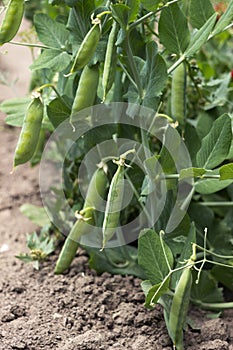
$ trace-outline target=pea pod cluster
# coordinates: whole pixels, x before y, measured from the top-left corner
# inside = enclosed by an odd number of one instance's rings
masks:
[[[19,138],[16,148],[14,158],[14,167],[27,162],[32,158],[36,150],[38,142],[40,136],[41,124],[42,124],[44,107],[39,96],[34,98],[31,102],[28,107],[24,118],[23,125]]]
[[[99,42],[101,34],[101,28],[99,23],[95,23],[86,35],[78,51],[76,56],[72,67],[70,72],[71,74],[84,67],[87,65],[94,54],[95,51]]]
[[[185,63],[181,63],[175,70],[172,78],[171,97],[171,109],[172,117],[173,117],[178,121],[182,128],[182,125],[183,127],[185,122],[186,106],[186,67]]]
[[[7,8],[0,30],[0,45],[2,45],[12,40],[17,33],[23,18],[24,10],[24,0],[10,0],[7,6]]]
[[[90,225],[95,225],[95,216],[96,210],[100,209],[101,203],[106,189],[107,183],[107,177],[104,168],[98,168],[94,173],[90,182],[87,193],[86,198],[83,209],[78,213],[78,219],[75,223],[70,232],[64,244],[58,259],[55,269],[55,274],[60,274],[64,272],[69,267],[73,260],[76,254],[79,244],[79,240],[81,236],[86,234],[90,232]]]
[[[77,113],[86,108],[92,106],[94,102],[96,97],[99,80],[99,70],[98,65],[96,65],[91,67],[87,66],[83,69],[79,82],[78,88],[77,89],[72,107],[70,119],[72,125],[75,120],[76,115],[77,117]]]

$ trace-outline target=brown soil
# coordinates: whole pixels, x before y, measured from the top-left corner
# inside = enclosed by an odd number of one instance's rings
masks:
[[[140,349],[153,350],[172,349],[163,318],[162,310],[159,306],[153,311],[146,310],[143,305],[144,297],[140,287],[140,280],[131,276],[112,276],[106,273],[99,276],[88,268],[87,256],[80,250],[68,274],[61,276],[55,276],[53,272],[56,258],[56,254],[44,265],[43,269],[38,272],[16,259],[15,255],[25,251],[25,234],[37,228],[21,214],[19,210],[20,205],[26,202],[34,204],[40,203],[38,180],[38,168],[31,169],[27,166],[21,166],[10,176],[13,154],[19,130],[11,128],[5,126],[1,114],[0,127],[1,140],[0,157],[0,285],[0,350],[24,349],[31,350],[48,350],[52,349],[69,350],[107,350],[111,349],[122,350],[136,350]],[[232,310],[225,312],[220,319],[209,319],[203,311],[192,308],[190,315],[195,322],[195,329],[189,328],[185,334],[185,349],[192,350],[233,350],[233,343]],[[23,96],[27,90],[27,70],[30,60],[30,55],[23,56],[27,50],[11,46],[11,52],[6,56],[1,56],[1,68],[6,67],[12,82],[16,77],[20,77],[14,91],[8,87],[0,86],[0,100],[17,95]],[[17,56],[22,60],[16,71],[15,60]]]

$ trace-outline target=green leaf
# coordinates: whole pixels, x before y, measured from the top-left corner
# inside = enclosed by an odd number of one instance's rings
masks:
[[[189,213],[191,220],[193,220],[194,221],[197,228],[197,230],[204,232],[205,227],[208,227],[209,230],[213,230],[212,229],[214,218],[214,213],[212,209],[206,206],[204,206],[199,203],[192,202],[189,208]],[[202,215],[199,214],[202,213]]]
[[[28,219],[38,226],[42,227],[50,224],[50,220],[44,208],[30,204],[23,204],[20,208],[20,210],[24,215],[28,217]]]
[[[28,254],[26,253],[22,253],[24,254],[20,254],[15,257],[17,258],[25,263],[29,263],[34,262],[33,258]]]
[[[146,297],[149,291],[153,286],[151,282],[148,280],[144,280],[143,282],[142,280],[141,287],[145,295]]]
[[[112,274],[133,275],[143,279],[146,277],[142,269],[137,262],[137,251],[135,247],[129,246],[121,246],[123,247],[108,248],[103,251],[95,248],[85,247],[85,248],[90,256],[89,264],[91,268],[96,270],[99,274],[104,272],[108,272]]]
[[[146,307],[150,309],[154,307],[158,302],[161,296],[169,292],[169,288],[170,278],[169,278],[167,279],[166,279],[165,283],[163,283],[161,282],[151,287],[148,292],[146,296],[145,305],[144,303],[145,307]]]
[[[209,114],[203,111],[201,111],[198,116],[197,120],[196,131],[200,139],[200,140],[204,138],[210,131],[213,124],[213,120]]]
[[[233,180],[224,180],[220,181],[220,179],[216,179],[206,178],[205,179],[201,179],[196,182],[195,183],[195,191],[201,194],[209,194],[217,192],[229,186],[233,181]],[[210,174],[211,175],[219,175],[219,170],[217,169],[211,172],[207,172],[206,175]]]
[[[47,107],[47,113],[49,118],[51,122],[55,128],[65,120],[70,117],[71,110],[64,102],[61,98],[58,97],[51,101]]]
[[[159,6],[159,5],[161,2],[161,0],[141,0],[141,4],[142,4],[144,8],[150,11],[156,11]]]
[[[143,100],[142,104],[147,107],[156,110],[158,101],[158,97],[161,93],[164,87],[167,80],[167,69],[166,64],[162,57],[157,53],[157,46],[155,42],[152,41],[147,44],[146,49],[146,62],[138,57],[134,57],[138,70],[139,71],[143,89]],[[128,98],[129,102],[136,104],[140,103],[138,92],[134,85],[131,85],[128,92]]]
[[[116,4],[111,6],[112,12],[115,19],[120,25],[122,29],[126,30],[129,21],[130,11],[130,7],[123,4]]]
[[[198,151],[196,160],[197,162],[197,166],[208,169],[212,169],[223,162],[227,157],[231,145],[232,137],[231,119],[229,118],[228,114],[224,114],[214,122],[209,134],[205,137],[202,141],[201,149]]]
[[[194,283],[192,287],[191,298],[197,303],[201,306],[202,303],[215,303],[222,302],[223,300],[222,289],[218,288],[216,280],[212,277],[210,273],[206,271],[202,271],[201,274],[200,279],[198,284]],[[197,272],[194,272],[194,274],[197,278]],[[194,277],[194,281],[195,283],[195,279]]]
[[[128,5],[130,9],[129,18],[129,23],[134,22],[137,18],[140,8],[140,0],[129,0],[127,1],[127,5]]]
[[[74,45],[74,42],[80,44],[84,38],[91,26],[91,15],[93,12],[95,8],[94,0],[81,0],[77,2],[77,0],[75,0],[75,7],[72,7],[72,8],[69,13],[69,16],[67,24],[67,28],[71,32],[72,38],[73,40],[72,45]]]
[[[228,72],[223,79],[220,80],[220,83],[218,88],[216,88],[211,97],[211,98],[210,102],[205,105],[204,109],[206,110],[210,110],[218,106],[223,106],[228,100],[229,89],[229,85],[231,81],[231,74]]]
[[[213,223],[213,227],[208,231],[208,238],[209,244],[213,251],[218,254],[223,255],[227,255],[232,256],[233,248],[233,225],[232,221],[233,211],[232,205],[231,207],[225,207],[225,210],[220,215],[225,217],[221,220],[215,218]],[[228,204],[232,204],[232,202],[230,203]],[[217,261],[217,258],[213,258],[216,259]],[[230,263],[230,261],[227,262]]]
[[[169,272],[169,268],[167,265],[159,235],[155,231],[148,229],[144,229],[146,230],[141,231],[139,238],[138,247],[138,260],[139,264],[145,272],[147,277],[153,284],[157,284],[163,281]],[[171,251],[167,244],[163,241],[164,248],[167,259],[171,267],[173,266],[173,256]]]
[[[198,31],[194,32],[194,34],[191,38],[189,45],[184,54],[185,57],[191,56],[199,50],[203,44],[207,41],[210,34],[213,28],[216,21],[217,14],[216,13],[212,15],[208,20]]]
[[[180,55],[186,50],[189,44],[190,36],[188,27],[187,20],[180,8],[176,3],[175,3],[168,7],[167,7],[162,11],[159,22],[159,34],[160,40],[167,50],[173,53]]]
[[[15,98],[7,100],[6,100],[0,104],[0,110],[8,116],[5,118],[5,122],[9,125],[13,126],[22,127],[23,123],[23,120],[28,106],[31,101],[31,97],[26,97],[22,98]]]
[[[196,155],[201,145],[201,141],[199,137],[198,138],[197,130],[195,127],[188,123],[186,123],[185,130],[185,144],[191,157],[192,165],[196,167],[197,166],[196,161]]]
[[[59,23],[54,20],[51,19],[48,15],[40,13],[39,13],[34,16],[34,24],[39,38],[42,43],[52,48],[59,48],[63,49],[65,46],[69,36],[69,33],[64,24]]]
[[[191,0],[189,11],[190,17],[190,22],[193,27],[196,28],[200,29],[215,12],[211,3],[210,0]]]
[[[221,16],[216,25],[212,33],[212,37],[213,36],[222,32],[231,22],[233,18],[233,0],[231,0],[224,14],[222,15]]]
[[[157,47],[156,42],[152,41],[147,44],[146,49],[146,55],[145,70],[143,91],[144,89],[143,105],[150,106],[149,101],[154,99],[155,97],[159,96],[164,87],[167,80],[167,69],[166,64],[164,60],[157,52]]]
[[[233,288],[232,267],[226,268],[228,267],[216,266],[215,265],[211,271],[212,276],[213,275],[216,280],[225,286],[230,290],[233,291]]]
[[[224,180],[233,179],[233,163],[229,163],[231,164],[222,165],[224,166],[220,167],[219,171],[220,177],[220,181]]]
[[[190,167],[192,168],[182,169],[180,172],[179,181],[180,181],[186,178],[195,177],[201,177],[206,173],[206,169],[200,168]]]
[[[57,72],[60,72],[64,70],[69,64],[71,59],[69,54],[63,51],[64,52],[57,50],[50,49],[43,51],[30,67],[32,69],[40,69],[45,68],[53,70]]]

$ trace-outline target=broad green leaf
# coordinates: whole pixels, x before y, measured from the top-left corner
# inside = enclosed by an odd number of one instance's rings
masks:
[[[129,23],[134,22],[137,18],[140,8],[140,0],[129,0],[127,1],[127,5],[128,5],[130,9],[129,18]]]
[[[156,11],[159,6],[159,5],[161,2],[161,0],[141,0],[141,5],[142,3],[143,7],[150,11]]]
[[[34,23],[37,33],[38,36],[41,42],[48,46],[52,48],[59,48],[63,49],[65,46],[68,39],[69,33],[65,26],[66,25],[64,25],[53,20],[47,15],[45,14],[39,13],[34,16]]]
[[[169,288],[170,278],[169,278],[165,281],[166,282],[162,284],[162,282],[159,283],[151,287],[148,292],[146,296],[145,305],[144,303],[145,307],[146,307],[150,309],[154,307],[157,303],[161,296],[169,292]]]
[[[29,204],[24,204],[20,207],[20,211],[26,216],[28,217],[28,219],[37,225],[41,227],[45,226],[50,224],[50,220],[44,208],[42,207],[37,206],[27,203]]]
[[[209,231],[210,230],[212,229],[214,218],[214,213],[212,209],[206,206],[204,206],[199,203],[192,202],[189,208],[189,210],[188,212],[192,221],[194,221],[196,226],[197,230],[204,232],[204,228],[207,227]],[[202,215],[199,214],[201,213]]]
[[[183,250],[186,240],[188,234],[190,229],[190,219],[188,215],[187,213],[182,220],[176,228],[171,232],[170,232],[166,235],[165,236],[165,240],[168,245],[172,251],[174,256],[175,255],[180,255]],[[168,224],[169,222],[170,216],[168,216]],[[171,209],[170,212],[171,214]]]
[[[231,120],[227,114],[224,114],[214,122],[209,134],[202,140],[202,144],[200,149],[197,154],[196,160],[197,162],[197,166],[208,169],[212,169],[223,162],[227,157],[231,145],[232,139],[232,135]]]
[[[189,11],[190,17],[190,22],[193,27],[196,28],[200,29],[215,12],[212,5],[210,0],[191,0],[190,5]]]
[[[141,231],[139,238],[138,247],[138,262],[146,274],[147,278],[154,284],[158,284],[158,283],[162,282],[169,272],[169,268],[167,265],[159,235],[155,231],[148,229],[144,229],[146,230]],[[164,250],[168,261],[171,267],[173,266],[173,256],[171,251],[167,244],[163,241]]]
[[[72,39],[73,39],[72,45],[74,45],[74,41],[76,43],[82,44],[81,43],[91,26],[91,15],[93,12],[95,8],[94,0],[81,0],[79,1],[75,0],[75,6],[70,10],[67,25],[67,27],[70,31],[72,35]]]
[[[184,54],[185,57],[191,56],[199,50],[203,44],[207,41],[210,34],[213,28],[216,21],[217,14],[214,13],[208,20],[198,31],[194,32],[193,36],[191,38],[189,45],[186,50]]]
[[[191,158],[192,164],[195,167],[197,167],[196,160],[196,155],[201,145],[201,141],[197,133],[197,129],[189,123],[186,123],[185,128],[185,144],[188,150],[189,154]]]
[[[16,98],[10,99],[5,101],[0,104],[0,110],[8,116],[5,118],[5,122],[9,125],[13,126],[22,127],[25,114],[27,108],[32,98],[28,97],[23,97],[25,98]]]
[[[149,291],[153,286],[151,282],[148,280],[144,280],[143,282],[142,280],[141,287],[145,295],[146,297]]]
[[[230,290],[233,291],[233,277],[232,279],[233,273],[233,269],[232,267],[226,268],[228,267],[216,266],[215,265],[211,271],[212,276],[213,275],[216,280],[225,286]],[[231,263],[232,265],[233,263],[233,259]],[[229,264],[229,261],[228,262]]]
[[[219,169],[220,178],[221,182],[223,180],[233,179],[233,163],[228,164],[224,165]]]
[[[224,14],[222,15],[221,16],[216,25],[212,33],[212,37],[213,36],[220,33],[230,24],[233,19],[233,0],[231,0]]]
[[[144,88],[143,105],[150,106],[149,101],[155,97],[159,96],[164,87],[167,80],[167,69],[166,64],[164,60],[157,52],[157,46],[155,42],[152,41],[146,45],[146,60],[145,65]]]
[[[149,176],[149,177],[151,180],[155,178],[155,177],[161,173],[161,169],[159,163],[159,157],[154,155],[154,156],[151,157],[146,159],[144,162],[144,164],[146,171]]]
[[[224,180],[220,181],[220,179],[216,179],[206,178],[205,179],[201,179],[196,182],[195,185],[195,191],[201,194],[209,194],[217,192],[229,186],[233,181],[233,180]],[[207,174],[214,175],[219,175],[219,170],[217,169],[211,172],[207,172]]]
[[[188,30],[187,20],[180,8],[176,3],[175,3],[167,7],[162,11],[159,22],[159,36],[161,42],[169,52],[174,53],[180,55],[186,50],[189,44],[190,37],[189,28]]]
[[[207,112],[201,111],[198,116],[197,121],[196,127],[196,131],[200,139],[200,140],[204,138],[209,132],[210,131],[213,124],[213,120],[209,114]]]
[[[120,25],[123,30],[126,30],[129,20],[130,12],[130,7],[122,4],[116,4],[111,6],[112,12],[115,19]]]
[[[51,101],[47,107],[47,113],[49,118],[51,122],[55,128],[61,123],[65,120],[70,117],[71,110],[70,109],[64,102],[61,98],[55,98],[55,99]]]
[[[231,206],[232,207],[225,207],[221,214],[222,218],[224,219],[220,220],[217,218],[214,219],[213,226],[208,232],[208,241],[210,246],[216,254],[227,255],[232,256],[233,248],[233,226],[232,221],[233,211],[232,202],[228,201]]]
[[[182,169],[180,172],[179,180],[181,181],[182,180],[186,178],[195,177],[201,177],[206,173],[206,169],[201,168],[197,168],[193,167],[192,168]]]
[[[202,271],[199,282],[198,284],[194,283],[193,284],[192,288],[191,297],[195,302],[201,306],[202,303],[215,303],[222,302],[223,300],[222,289],[218,288],[216,280],[214,280],[210,273],[206,271]],[[197,277],[197,272],[195,272],[193,276]],[[194,280],[195,282],[195,277]]]
[[[89,264],[91,268],[96,270],[98,274],[99,273],[108,272],[112,274],[131,275],[137,276],[142,279],[145,279],[145,275],[142,269],[137,262],[137,251],[135,247],[129,246],[125,246],[119,247],[109,249],[107,247],[104,251],[100,252],[100,250],[95,248],[85,247],[90,257]]]
[[[40,69],[45,68],[53,70],[59,72],[63,71],[69,64],[71,59],[69,54],[63,51],[64,52],[57,50],[49,49],[44,51],[43,51],[30,67],[32,69]]]
[[[228,100],[229,90],[229,85],[231,81],[231,74],[228,72],[220,81],[219,85],[212,94],[210,102],[205,105],[204,109],[206,110],[210,110],[214,108],[219,106],[223,106]]]

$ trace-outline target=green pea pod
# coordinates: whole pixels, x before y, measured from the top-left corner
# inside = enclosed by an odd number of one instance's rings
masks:
[[[82,68],[87,65],[90,60],[94,54],[95,51],[99,42],[101,34],[101,31],[100,24],[94,24],[94,25],[89,31],[86,35],[80,47],[76,56],[72,67],[70,73],[71,74]]]
[[[56,274],[60,274],[64,272],[69,267],[73,260],[76,254],[79,244],[78,240],[79,240],[81,236],[87,234],[90,230],[90,226],[88,225],[93,225],[94,223],[94,208],[86,208],[86,210],[80,212],[80,218],[76,221],[71,230],[68,236],[65,241],[60,254],[58,260],[56,264],[55,271]]]
[[[117,32],[118,26],[117,28],[117,23],[114,21],[108,40],[107,48],[105,58],[104,65],[102,82],[103,90],[103,102],[105,99],[107,94],[110,90],[114,81],[116,68],[117,58],[117,49],[116,42]]]
[[[14,167],[19,165],[25,163],[30,160],[35,152],[38,143],[43,116],[43,111],[44,109],[40,97],[35,97],[31,102],[28,107],[24,118],[23,125],[19,138],[16,148],[14,158]]]
[[[122,208],[123,197],[124,193],[124,163],[120,159],[117,170],[112,179],[109,190],[107,198],[107,202],[105,212],[102,231],[103,231],[103,236],[102,251],[105,247],[107,242],[111,239],[115,232],[119,224],[120,212]]]
[[[77,113],[86,108],[92,106],[95,100],[98,86],[99,78],[99,72],[98,65],[96,65],[91,67],[87,66],[83,69],[79,82],[78,88],[76,92],[76,93],[72,107],[70,119],[71,125],[75,120],[75,116],[76,118]]]
[[[32,167],[36,165],[40,162],[43,152],[46,140],[46,130],[43,128],[41,128],[38,141],[35,152],[34,152],[33,156],[30,160],[30,163]]]
[[[174,117],[176,121],[177,120],[181,127],[183,127],[185,123],[186,105],[186,67],[185,63],[183,63],[178,66],[174,72],[172,79],[171,96],[171,109],[172,117]]]
[[[0,45],[2,45],[12,40],[18,31],[19,28],[23,18],[24,10],[24,0],[10,0],[8,4],[4,19],[3,20],[0,30]]]
[[[183,350],[183,328],[184,328],[188,310],[190,299],[191,290],[192,284],[192,275],[190,266],[184,269],[182,273],[178,283],[176,287],[175,292],[172,303],[168,325],[168,331],[173,343],[177,350]]]
[[[83,209],[80,213],[80,218],[76,221],[69,234],[64,244],[58,259],[55,269],[55,274],[60,274],[64,272],[69,267],[73,260],[76,254],[77,249],[79,245],[78,241],[82,235],[84,235],[90,232],[90,225],[95,225],[95,216],[96,210],[100,209],[101,203],[106,189],[107,181],[107,177],[103,169],[104,168],[98,168],[93,175],[89,185]]]

